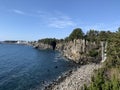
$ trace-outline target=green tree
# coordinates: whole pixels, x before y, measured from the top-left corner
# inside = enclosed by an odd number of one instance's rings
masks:
[[[119,66],[120,66],[120,33],[118,29],[118,32],[112,34],[108,41],[107,52],[107,58],[108,56],[107,60],[108,59],[106,63],[107,65],[107,66],[111,67],[112,66],[116,66],[114,67]]]
[[[120,26],[118,29],[118,32],[120,32]]]
[[[83,31],[81,30],[83,29],[77,28],[73,30],[73,31],[69,36],[69,40],[79,39],[83,39],[84,35]]]
[[[86,86],[84,87],[88,89],[86,90],[120,90],[120,77],[119,79],[120,75],[120,31],[118,28],[118,31],[114,33],[102,31],[100,34],[99,39],[102,40],[107,40],[107,59],[104,64],[105,65],[101,67],[103,68],[98,69],[94,76],[93,76],[91,80],[92,80],[91,84],[87,87]]]
[[[99,32],[95,30],[91,30],[89,31],[88,31],[86,35],[86,39],[89,41],[93,41],[91,42],[96,41],[97,37],[99,33]]]
[[[44,38],[46,39],[42,39],[38,40],[39,44],[41,41],[41,43],[48,44],[50,45],[53,41],[57,42],[57,39],[53,38]]]
[[[113,33],[109,31],[100,31],[98,35],[98,40],[101,41],[106,41],[111,37],[109,36]]]

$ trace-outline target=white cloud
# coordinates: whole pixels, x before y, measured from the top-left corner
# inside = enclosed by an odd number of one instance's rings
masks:
[[[75,26],[75,24],[72,20],[67,17],[68,18],[64,17],[58,17],[56,18],[50,18],[48,22],[50,22],[47,24],[51,27],[58,28],[65,28],[71,26]]]
[[[23,15],[26,13],[22,11],[17,9],[16,9],[11,10],[15,13]]]
[[[13,13],[23,15],[34,17],[39,17],[41,16],[37,13],[33,12],[25,12],[21,10],[17,9],[11,9],[10,11]]]
[[[72,20],[73,19],[68,16],[64,15],[64,14],[57,11],[58,12],[54,11],[56,12],[52,12],[40,11],[40,10],[35,12],[31,12],[27,13],[29,12],[24,12],[18,9],[12,9],[11,11],[17,14],[23,15],[30,16],[37,18],[40,20],[40,23],[45,23],[48,27],[57,28],[63,28],[72,27],[76,25],[76,23]]]
[[[39,15],[42,21],[48,26],[54,28],[65,28],[74,26],[77,24],[72,20],[73,19],[68,16],[62,13],[57,11],[53,12],[39,11],[36,12],[39,14]]]

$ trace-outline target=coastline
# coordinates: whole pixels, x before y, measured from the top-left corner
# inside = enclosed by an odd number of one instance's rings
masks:
[[[54,81],[45,87],[43,90],[80,90],[83,85],[85,84],[89,85],[89,84],[91,81],[91,77],[94,73],[94,70],[98,70],[96,69],[101,68],[101,64],[100,64],[90,63],[92,64],[82,65],[80,67],[80,65],[76,67],[71,70],[68,71],[62,75],[58,77],[59,78],[55,81]]]
[[[94,57],[89,55],[90,51],[94,50],[95,48],[97,52],[100,52],[101,50],[100,46],[98,49],[98,45],[94,42],[91,42],[93,43],[87,41],[83,39],[84,40],[80,39],[78,39],[76,40],[64,43],[58,43],[56,47],[56,49],[61,55],[63,57],[67,59],[71,62],[73,62],[77,64],[76,66],[73,66],[73,69],[68,71],[64,73],[60,76],[59,75],[58,79],[53,81],[53,82],[46,84],[45,83],[42,85],[46,86],[41,90],[80,90],[83,85],[84,87],[84,84],[89,85],[91,81],[91,78],[94,73],[94,70],[96,70],[101,67],[101,62],[100,64],[101,59],[99,55]],[[34,48],[39,49],[44,49],[42,50],[48,49],[52,49],[52,47],[50,45],[42,43],[34,43],[33,46]],[[37,90],[39,90],[38,88]]]

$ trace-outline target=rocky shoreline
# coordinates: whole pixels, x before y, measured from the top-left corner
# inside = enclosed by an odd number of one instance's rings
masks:
[[[101,67],[101,64],[98,64],[93,63],[85,65],[75,67],[74,69],[67,72],[62,75],[63,76],[57,77],[59,78],[55,81],[54,81],[45,87],[43,90],[80,90],[83,85],[85,84],[89,85],[89,84],[91,81],[91,77],[94,73],[94,70],[96,70]]]
[[[101,67],[101,63],[100,65],[101,59],[101,45],[96,44],[95,42],[90,42],[83,39],[77,39],[77,40],[66,42],[61,42],[57,43],[56,47],[56,51],[57,49],[62,55],[64,57],[68,59],[73,62],[77,63],[78,65],[71,70],[58,77],[59,78],[46,86],[45,84],[45,88],[42,90],[80,90],[83,85],[85,84],[89,85],[89,84],[91,81],[91,77],[94,73],[94,70],[96,70]],[[52,49],[52,46],[47,44],[45,44],[41,42],[36,42],[38,43],[34,43],[33,46],[38,49]],[[98,53],[98,54],[93,56],[89,54],[91,54],[92,53]],[[94,52],[91,51],[95,50],[94,51]],[[37,90],[39,90],[38,88]]]

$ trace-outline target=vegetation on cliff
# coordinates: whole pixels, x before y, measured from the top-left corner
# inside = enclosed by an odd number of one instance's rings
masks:
[[[107,31],[102,31],[92,30],[88,31],[85,35],[83,32],[81,28],[77,28],[73,30],[69,36],[64,39],[60,39],[59,41],[59,39],[51,38],[47,38],[39,40],[37,45],[35,45],[39,48],[43,48],[41,47],[39,46],[43,46],[43,47],[48,48],[52,46],[54,50],[56,48],[56,49],[62,51],[64,56],[76,62],[82,62],[80,61],[87,63],[90,61],[90,62],[94,61],[92,62],[99,62],[101,59],[101,41],[107,41],[109,37],[112,33],[113,32]],[[56,44],[57,45],[57,49],[56,46]],[[40,44],[43,43],[42,45]]]
[[[64,39],[49,38],[46,38],[38,40],[38,42],[44,43],[45,44],[49,44],[50,45],[53,41],[57,42],[61,42],[72,41],[76,39],[84,39],[88,41],[93,42],[107,41],[111,34],[114,34],[112,32],[108,31],[104,31],[90,30],[85,34],[81,28],[75,28],[71,33],[69,36]]]
[[[85,38],[85,39],[92,42],[97,41],[97,39],[99,32],[95,30],[90,30],[86,33]]]
[[[120,29],[119,27],[118,32],[114,33],[110,33],[106,36],[104,35],[105,33],[106,32],[102,32],[102,37],[103,35],[105,36],[101,39],[103,40],[107,40],[104,38],[107,37],[108,44],[107,49],[107,58],[106,62],[105,62],[103,67],[95,72],[95,74],[92,78],[92,81],[90,85],[88,86],[84,85],[84,89],[83,87],[82,90],[120,90]]]
[[[84,35],[84,34],[81,28],[77,28],[75,29],[74,29],[72,33],[69,35],[68,39],[70,40],[79,39],[83,39]]]
[[[38,39],[38,43],[42,43],[46,44],[51,45],[53,50],[55,50],[56,46],[56,43],[58,40],[54,38],[47,38],[39,40]]]
[[[44,38],[46,39],[41,39],[37,41],[40,43],[49,44],[49,45],[53,42],[58,40],[54,38]]]
[[[107,42],[107,59],[104,63],[103,67],[100,69],[96,71],[95,70],[95,74],[92,78],[92,81],[90,85],[89,86],[85,85],[84,86],[82,89],[83,90],[120,90],[120,27],[117,32],[104,31],[90,30],[85,34],[83,33],[82,29],[78,28],[77,28],[73,30],[73,31],[67,38],[59,40],[52,38],[48,38],[39,40],[38,42],[42,42],[42,43],[51,45],[54,42],[58,43],[62,43],[61,46],[62,48],[64,47],[64,49],[67,50],[67,55],[69,56],[68,54],[73,51],[73,52],[75,56],[75,51],[76,47],[78,49],[83,50],[80,47],[78,48],[77,45],[78,44],[82,42],[82,44],[84,40],[87,41],[89,46],[84,45],[88,48],[89,47],[88,53],[87,54],[86,50],[86,48],[84,54],[83,52],[79,52],[79,50],[76,50],[77,53],[76,58],[78,58],[78,56],[85,54],[88,56],[86,57],[93,57],[95,58],[101,55],[101,41],[103,41]],[[90,48],[90,44],[95,44],[96,47],[92,48],[91,46]],[[81,42],[77,41],[77,39],[81,39]],[[68,45],[67,47],[66,47],[63,46]],[[71,45],[68,44],[72,43],[71,44]],[[73,45],[75,46],[70,46]],[[69,50],[66,49],[71,49]],[[67,44],[64,44],[65,43]],[[81,55],[78,55],[79,54]]]

